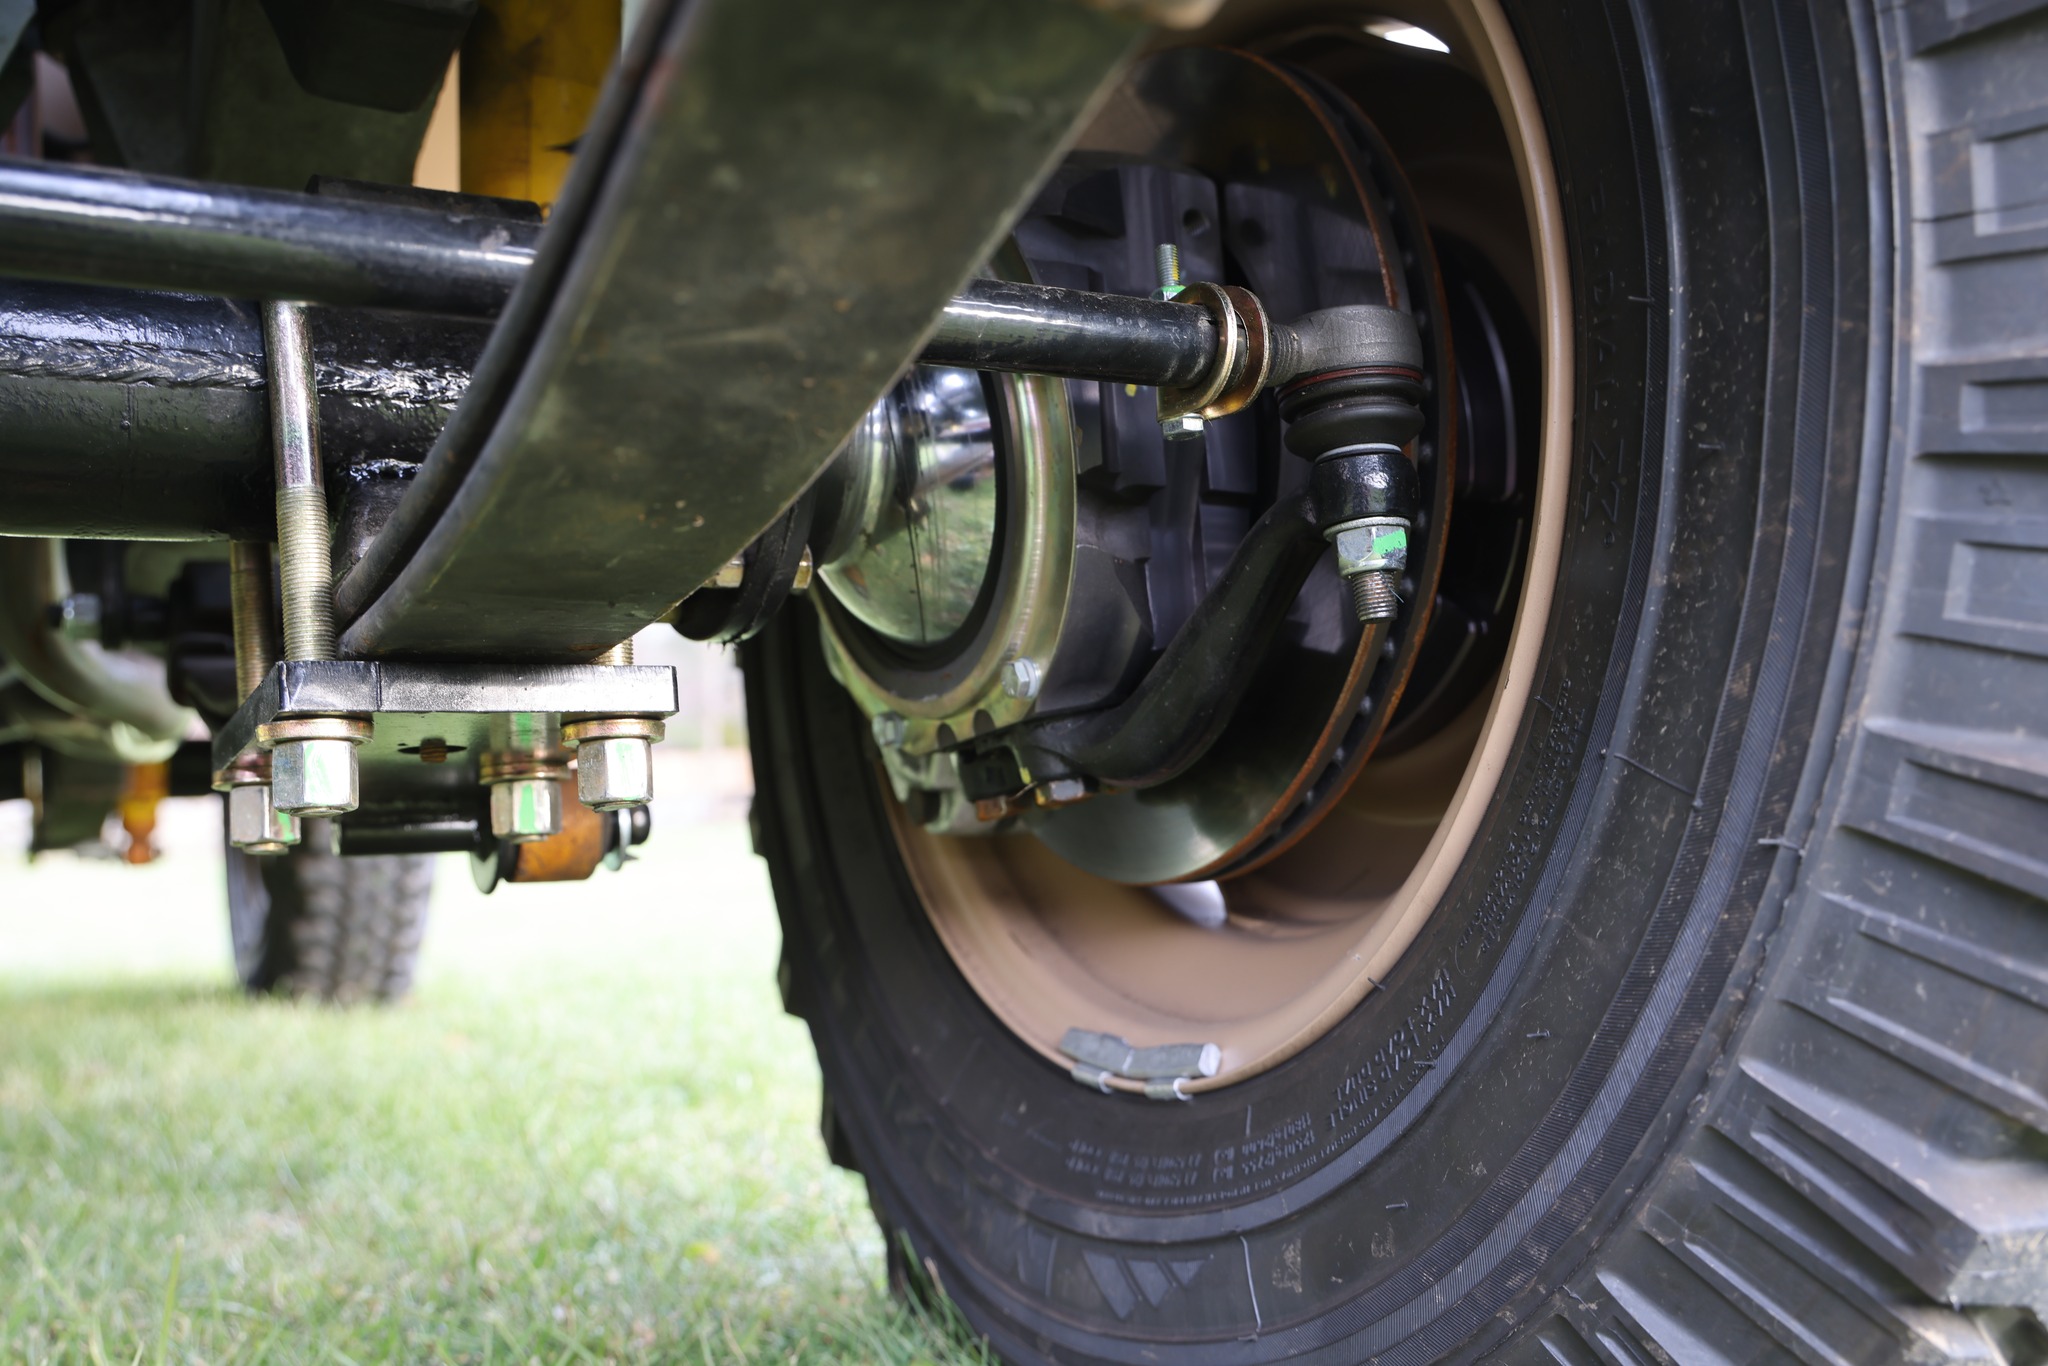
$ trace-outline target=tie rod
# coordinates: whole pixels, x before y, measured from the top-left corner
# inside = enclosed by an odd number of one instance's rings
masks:
[[[535,259],[540,234],[536,224],[491,213],[488,201],[451,195],[448,208],[211,184],[99,169],[0,159],[0,273],[22,277],[236,298],[280,298],[315,304],[406,310],[470,317],[494,317]],[[1336,315],[1387,312],[1368,308],[1334,310],[1294,327],[1270,323],[1253,295],[1236,287],[1190,284],[1173,299],[1122,296],[979,278],[945,306],[921,358],[929,363],[1143,385],[1161,389],[1161,415],[1221,416],[1246,404],[1262,388],[1333,368],[1358,355],[1359,325]]]

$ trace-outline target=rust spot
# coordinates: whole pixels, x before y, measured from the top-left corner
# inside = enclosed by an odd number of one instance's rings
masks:
[[[423,739],[416,745],[400,746],[399,753],[417,755],[423,762],[431,764],[444,764],[450,755],[463,752],[466,746],[450,745],[444,737],[432,736]]]
[[[536,842],[516,844],[513,870],[507,880],[514,882],[578,881],[588,879],[604,859],[604,818],[580,802],[573,780],[563,783],[563,827],[557,834]]]

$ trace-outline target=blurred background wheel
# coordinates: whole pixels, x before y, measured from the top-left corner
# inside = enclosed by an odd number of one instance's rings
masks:
[[[335,1003],[388,1002],[402,998],[411,988],[432,891],[434,860],[427,855],[339,857],[326,851],[325,822],[307,822],[305,841],[283,856],[253,857],[229,846],[226,852],[228,905],[237,971],[243,986],[252,993],[274,993]]]

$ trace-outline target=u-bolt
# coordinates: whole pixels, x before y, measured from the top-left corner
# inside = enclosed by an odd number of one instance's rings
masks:
[[[335,659],[330,536],[319,452],[317,394],[305,304],[271,300],[262,307],[276,471],[276,507],[284,657],[288,661]],[[259,738],[271,751],[273,796],[277,810],[296,816],[339,815],[356,809],[359,791],[356,750],[372,733],[368,717],[308,717],[278,721],[259,729]]]

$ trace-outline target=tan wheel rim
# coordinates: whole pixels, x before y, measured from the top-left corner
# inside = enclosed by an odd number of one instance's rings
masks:
[[[1137,1045],[1213,1041],[1223,1052],[1219,1074],[1187,1083],[1189,1093],[1225,1086],[1271,1068],[1306,1047],[1384,982],[1446,893],[1480,830],[1525,717],[1555,586],[1570,460],[1572,345],[1561,205],[1532,84],[1495,0],[1450,0],[1439,7],[1403,6],[1401,17],[1447,37],[1469,70],[1483,81],[1507,136],[1529,229],[1524,278],[1543,360],[1541,438],[1531,545],[1505,661],[1491,691],[1435,736],[1403,754],[1368,762],[1343,798],[1296,844],[1226,885],[1230,919],[1222,929],[1203,929],[1174,914],[1150,890],[1117,885],[1078,871],[1028,837],[970,838],[932,835],[894,811],[898,843],[938,935],[977,993],[1015,1034],[1064,1069],[1058,1042],[1069,1026],[1118,1033]]]

